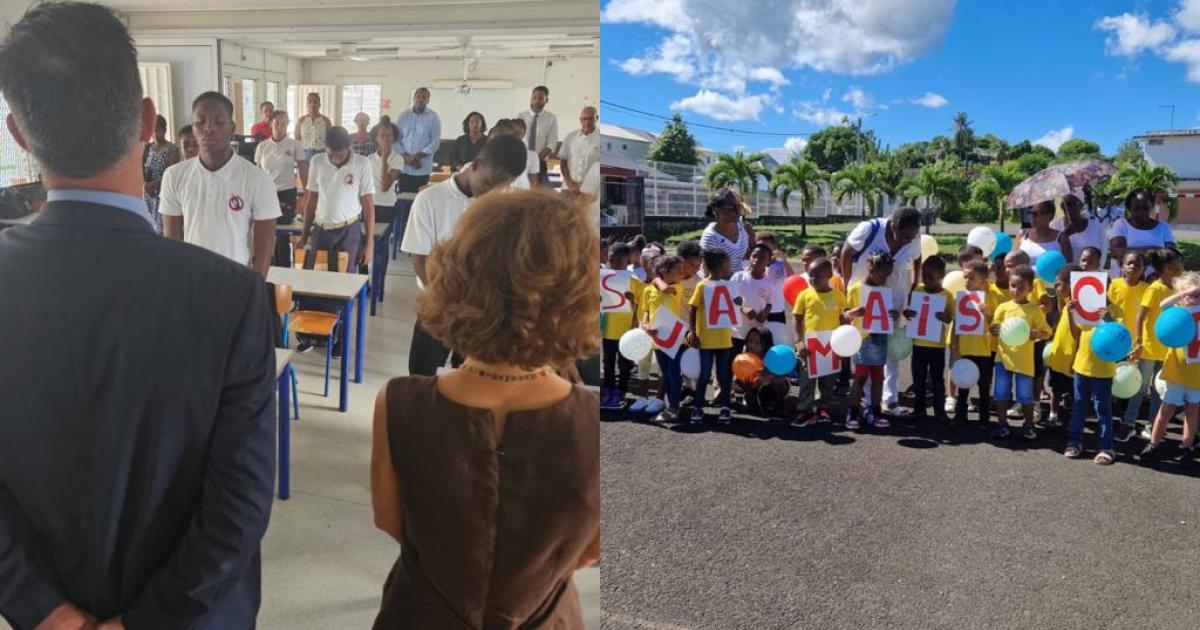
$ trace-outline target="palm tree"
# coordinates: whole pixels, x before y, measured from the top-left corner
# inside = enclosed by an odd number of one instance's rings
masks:
[[[728,154],[718,155],[713,163],[709,168],[705,176],[705,183],[711,192],[723,188],[736,188],[743,194],[757,191],[759,178],[769,179],[771,175],[769,168],[765,165],[766,155],[761,153],[754,153],[746,155],[739,151],[732,155]]]
[[[906,203],[913,203],[919,198],[925,198],[931,206],[940,212],[947,209],[956,207],[959,202],[958,178],[942,164],[922,167],[915,176],[907,178],[903,197]],[[927,235],[933,222],[928,220],[925,224]]]
[[[1169,167],[1158,165],[1151,165],[1145,159],[1134,162],[1126,163],[1119,167],[1113,179],[1115,183],[1110,187],[1110,192],[1116,192],[1121,199],[1134,189],[1142,188],[1154,195],[1169,193],[1174,190],[1179,180],[1178,175]],[[1168,210],[1172,220],[1178,211],[1176,203],[1168,202]]]
[[[1003,163],[993,163],[983,168],[975,184],[976,195],[995,196],[998,200],[998,212],[1000,231],[1004,231],[1005,211],[1005,205],[1007,197],[1014,187],[1024,180],[1024,175],[1012,161]]]
[[[791,161],[779,166],[775,171],[769,183],[771,194],[780,200],[786,212],[791,193],[800,194],[801,228],[801,238],[807,238],[806,223],[806,211],[812,207],[821,191],[820,184],[829,177],[814,163],[795,156]]]
[[[965,163],[969,162],[969,159],[974,147],[975,139],[974,132],[971,127],[972,121],[968,120],[966,112],[958,112],[954,119],[954,124],[953,145],[955,154]]]
[[[904,176],[904,166],[894,155],[889,155],[885,158],[867,164],[873,174],[880,193],[885,195],[889,204],[893,202],[895,198],[901,195]]]
[[[861,196],[865,203],[863,210],[863,217],[867,218],[869,209],[871,217],[875,214],[877,203],[877,196],[881,191],[874,172],[867,165],[853,162],[831,176],[831,182],[836,201],[841,204],[845,197],[857,194]]]

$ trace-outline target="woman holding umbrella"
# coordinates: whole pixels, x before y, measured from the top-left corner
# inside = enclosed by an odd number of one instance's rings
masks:
[[[1064,233],[1050,226],[1056,211],[1054,200],[1045,200],[1034,204],[1030,215],[1031,227],[1020,231],[1014,241],[1013,249],[1025,251],[1029,256],[1031,265],[1036,264],[1037,259],[1047,251],[1056,251],[1061,253],[1066,260],[1073,260],[1071,244],[1069,238],[1060,238]]]
[[[1145,251],[1176,247],[1171,227],[1165,222],[1154,219],[1150,215],[1154,202],[1154,195],[1146,188],[1137,188],[1128,193],[1125,200],[1126,216],[1113,223],[1110,244],[1112,260],[1120,260],[1126,251]],[[1149,278],[1155,271],[1148,265],[1145,273]]]
[[[1101,268],[1103,268],[1109,248],[1106,226],[1098,219],[1085,217],[1083,213],[1085,205],[1083,196],[1078,193],[1071,193],[1061,198],[1065,217],[1054,220],[1049,226],[1060,231],[1060,243],[1066,243],[1073,255],[1072,257],[1063,256],[1071,262],[1079,263],[1085,247],[1097,247],[1101,252]]]

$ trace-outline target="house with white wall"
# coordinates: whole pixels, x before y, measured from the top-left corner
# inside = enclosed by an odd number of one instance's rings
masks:
[[[1200,225],[1200,128],[1192,129],[1150,131],[1134,138],[1139,145],[1150,164],[1170,167],[1181,179],[1177,184],[1178,210],[1175,223],[1183,225]]]

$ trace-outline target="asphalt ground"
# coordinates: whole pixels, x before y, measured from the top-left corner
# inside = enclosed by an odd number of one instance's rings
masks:
[[[1200,471],[1167,461],[1147,469],[1122,452],[1114,466],[1094,465],[1096,441],[1090,424],[1085,435],[1086,459],[1066,460],[1064,430],[1045,429],[1033,442],[1015,436],[994,444],[973,420],[964,426],[894,424],[891,429],[851,432],[836,423],[800,430],[755,418],[736,416],[732,425],[717,427],[711,414],[703,426],[634,423],[620,413],[608,413],[602,426],[602,627],[660,630],[748,628],[1188,628],[1200,627]],[[1122,449],[1135,454],[1145,443],[1136,437]]]

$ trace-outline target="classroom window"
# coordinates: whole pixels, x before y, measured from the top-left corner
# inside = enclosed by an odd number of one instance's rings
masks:
[[[6,125],[0,124],[0,188],[39,180],[40,176],[36,163],[29,154],[20,147],[8,130]],[[5,120],[9,112],[6,102],[0,96],[0,121]]]
[[[241,81],[242,87],[242,95],[241,100],[243,133],[248,134],[251,127],[258,119],[257,104],[255,100],[256,86],[256,81],[252,79],[244,79]]]
[[[269,81],[266,85],[266,101],[270,101],[277,109],[286,109],[286,106],[280,104],[278,100],[279,86],[279,82]]]
[[[297,120],[301,114],[298,109],[298,105],[296,101],[296,86],[290,85],[286,89],[287,99],[287,105],[289,117],[289,126],[288,130],[289,134],[294,134]]]
[[[232,97],[232,90],[231,77],[227,76],[222,76],[221,93],[228,97]]]
[[[365,112],[370,118],[372,125],[378,120],[381,114],[381,100],[382,86],[377,84],[367,85],[346,85],[342,87],[341,125],[351,132],[358,130],[352,121],[359,112]]]

